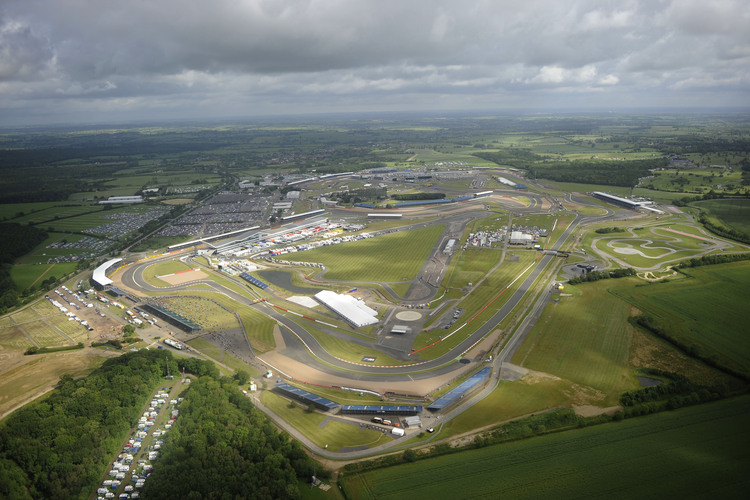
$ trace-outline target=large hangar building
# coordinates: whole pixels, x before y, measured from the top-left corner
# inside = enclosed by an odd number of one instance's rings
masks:
[[[315,294],[314,298],[322,304],[340,316],[351,325],[356,328],[374,324],[378,322],[376,311],[369,307],[362,301],[348,295],[335,293],[326,289]]]

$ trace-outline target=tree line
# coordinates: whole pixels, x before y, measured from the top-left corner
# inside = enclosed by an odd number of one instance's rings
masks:
[[[30,225],[22,225],[15,223],[1,223],[0,228],[1,237],[0,242],[0,315],[17,305],[19,301],[17,288],[10,275],[11,265],[15,260],[29,252],[47,238],[46,232]]]
[[[567,282],[572,285],[581,284],[579,283],[598,281],[603,279],[627,277],[636,275],[636,271],[632,268],[624,268],[620,269],[616,269],[611,271],[593,271],[573,277]]]
[[[162,351],[141,351],[105,361],[101,367],[83,379],[75,380],[68,374],[61,377],[58,386],[48,397],[20,409],[4,420],[0,426],[0,498],[26,499],[31,498],[88,498],[95,489],[98,481],[130,430],[137,421],[143,406],[166,372],[165,355]]]
[[[219,378],[204,376],[191,384],[180,407],[180,416],[165,441],[159,461],[143,490],[143,496],[151,498],[235,498],[276,499],[299,498],[298,480],[303,479],[309,481],[316,471],[313,461],[307,456],[298,442],[292,440],[285,434],[278,432],[271,422],[253,406],[237,385],[241,378]],[[328,474],[319,469],[318,476]]]

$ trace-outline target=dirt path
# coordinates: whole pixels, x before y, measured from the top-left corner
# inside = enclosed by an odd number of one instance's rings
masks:
[[[55,264],[52,264],[42,273],[38,277],[34,282],[27,286],[26,290],[28,290],[32,287],[40,280],[53,268],[54,268]]]

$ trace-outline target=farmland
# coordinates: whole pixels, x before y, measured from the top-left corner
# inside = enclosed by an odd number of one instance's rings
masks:
[[[717,199],[713,200],[707,200],[691,203],[695,206],[709,213],[709,217],[714,217],[731,228],[746,234],[750,234],[750,200],[746,199]]]
[[[443,456],[345,477],[342,484],[349,498],[366,499],[402,498],[406,495],[422,498],[486,498],[490,497],[531,498],[549,497],[562,498],[599,497],[635,498],[648,496],[667,497],[741,497],[750,485],[750,480],[741,472],[750,466],[745,446],[750,436],[745,417],[750,408],[750,397],[744,397],[621,422],[580,429]]]
[[[746,371],[750,363],[750,341],[747,336],[746,318],[736,312],[745,309],[745,291],[750,278],[750,263],[738,263],[692,268],[683,270],[688,279],[648,286],[615,286],[611,292],[632,304],[675,337],[689,345],[694,344],[707,355],[717,357],[737,370]]]

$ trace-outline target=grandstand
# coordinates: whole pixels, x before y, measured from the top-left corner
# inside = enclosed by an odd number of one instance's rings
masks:
[[[169,310],[163,307],[153,304],[146,303],[139,307],[144,310],[189,333],[193,333],[202,329],[201,326],[175,312]]]
[[[294,386],[285,383],[281,383],[274,386],[273,390],[280,393],[285,396],[292,398],[308,405],[312,405],[321,410],[326,411],[336,410],[341,404]]]
[[[341,409],[341,414],[358,414],[362,415],[366,414],[381,415],[416,415],[422,412],[422,406],[416,405],[417,406],[383,405],[344,405]]]
[[[318,209],[320,210],[315,210],[298,214],[289,215],[281,218],[281,223],[284,224],[298,220],[313,217],[322,215],[326,211],[323,209]]]
[[[266,283],[261,281],[245,272],[244,272],[240,274],[240,277],[254,285],[263,290],[267,289],[270,286]]]
[[[492,368],[488,366],[482,369],[434,402],[427,406],[427,409],[434,412],[440,411],[453,406],[457,404],[461,399],[470,394],[481,386],[484,381],[488,378],[491,373]]]
[[[103,290],[114,282],[106,276],[106,272],[109,268],[123,260],[120,258],[115,258],[107,261],[98,267],[93,271],[92,281],[96,289]]]

